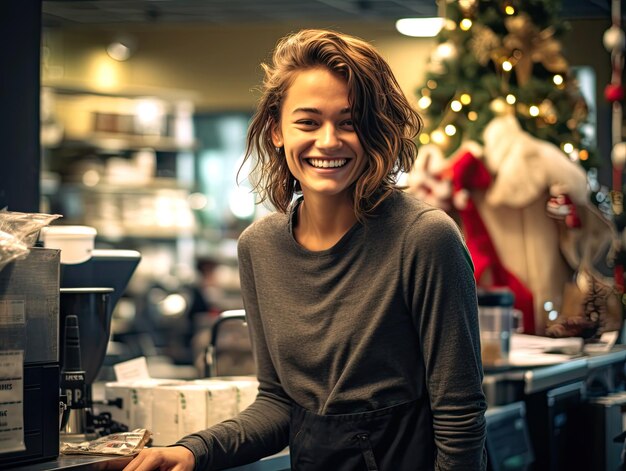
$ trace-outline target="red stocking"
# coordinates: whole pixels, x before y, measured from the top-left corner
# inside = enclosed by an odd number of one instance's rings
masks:
[[[507,287],[514,293],[515,299],[514,306],[523,313],[523,333],[531,334],[535,332],[534,310],[532,293],[522,282],[505,268],[501,262],[488,232],[476,207],[470,197],[465,208],[457,208],[462,223],[467,245],[475,267],[475,277],[478,283],[485,271],[490,270],[493,283],[492,287]],[[471,153],[467,151],[457,158],[452,168],[452,182],[454,191],[474,189],[486,189],[491,183],[491,177],[484,164]]]

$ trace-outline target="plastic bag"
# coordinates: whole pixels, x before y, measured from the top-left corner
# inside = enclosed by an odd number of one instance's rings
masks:
[[[77,443],[68,443],[62,442],[60,448],[61,454],[78,454],[101,455],[123,455],[125,456],[137,454],[147,443],[152,435],[147,429],[136,429],[130,432],[110,434],[92,441],[88,441]]]
[[[4,209],[0,211],[0,270],[2,270],[8,263],[27,256],[31,247],[36,243],[40,229],[46,226],[51,222],[62,216],[57,214],[31,213],[13,212]]]

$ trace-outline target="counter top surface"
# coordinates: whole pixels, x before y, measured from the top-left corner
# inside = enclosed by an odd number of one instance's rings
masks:
[[[50,471],[60,469],[69,469],[74,471],[83,470],[96,470],[115,469],[116,465],[120,465],[129,459],[109,456],[66,455],[60,455],[57,459],[48,461],[20,466],[10,469],[14,471]]]
[[[566,361],[556,364],[537,367],[519,367],[508,365],[503,365],[493,369],[485,368],[485,383],[495,383],[520,382],[524,383],[524,392],[528,394],[549,388],[555,385],[583,379],[589,374],[596,371],[603,371],[608,367],[626,361],[626,345],[617,345],[612,351],[608,352],[587,354],[574,357]],[[15,471],[51,471],[61,469],[76,471],[88,470],[92,471],[121,469],[128,458],[112,456],[60,455],[57,459],[39,463],[31,464],[9,468]],[[257,462],[242,466],[230,468],[231,471],[282,471],[290,469],[289,451],[286,449],[279,453],[265,458]]]
[[[44,462],[10,468],[11,471],[51,471],[63,469],[73,471],[96,471],[115,470],[122,469],[125,464],[129,461],[128,457],[106,456],[76,455],[60,455],[57,459]],[[262,459],[256,462],[246,465],[230,468],[231,471],[283,471],[290,470],[290,462],[288,449],[276,454]]]
[[[617,345],[610,351],[572,355],[567,359],[551,364],[536,366],[525,366],[501,364],[496,367],[486,366],[483,384],[489,406],[498,406],[522,400],[524,396],[549,390],[564,385],[578,383],[586,384],[592,378],[598,379],[598,384],[605,388],[607,393],[615,390],[618,386],[617,382],[621,376],[619,372],[626,360],[626,345]]]

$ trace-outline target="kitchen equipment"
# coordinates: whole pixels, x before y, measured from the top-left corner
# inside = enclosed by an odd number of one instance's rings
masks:
[[[0,389],[0,402],[4,402],[2,422],[10,422],[12,427],[0,429],[0,470],[9,465],[28,464],[35,462],[51,460],[57,457],[59,452],[59,354],[58,350],[59,296],[59,269],[60,251],[41,248],[31,248],[27,258],[9,263],[0,273],[0,349],[2,353]]]
[[[485,415],[486,423],[486,441],[485,445],[488,456],[488,470],[493,471],[524,471],[530,469],[534,459],[534,455],[526,420],[526,409],[523,400],[502,406],[489,407]]]
[[[82,368],[80,342],[80,336],[78,326],[78,317],[75,315],[66,315],[65,320],[63,349],[64,363],[61,372],[60,386],[62,395],[65,399],[66,418],[61,417],[61,424],[60,430],[67,433],[71,433],[76,430],[83,431],[85,426],[84,421],[84,410],[86,397],[85,376],[85,372]]]
[[[62,431],[66,439],[70,436],[79,436],[84,435],[88,438],[95,438],[91,409],[92,403],[91,386],[96,378],[103,362],[110,335],[111,311],[110,300],[113,288],[60,288],[60,342],[64,347],[60,360],[62,383],[72,383],[72,388],[62,388],[68,397],[67,405],[70,409],[69,419]],[[72,357],[64,357],[69,353],[75,353]],[[73,329],[77,332],[70,337]],[[64,380],[69,377],[69,381]]]
[[[581,420],[581,411],[586,399],[586,390],[583,380],[526,395],[524,400],[526,405],[528,426],[535,457],[534,470],[551,471],[586,469],[597,469],[599,468],[585,468],[583,456],[589,445],[585,440],[585,430],[589,427],[589,423]]]
[[[65,288],[77,288],[106,287],[113,288],[110,302],[112,312],[119,299],[123,295],[132,276],[141,259],[141,255],[138,251],[132,250],[106,249],[94,249],[91,253],[91,257],[88,261],[78,264],[61,264],[61,276],[60,287]]]
[[[600,471],[612,471],[622,469],[624,442],[623,434],[626,415],[626,392],[620,391],[603,396],[591,398],[582,407],[580,412],[583,416],[581,421],[588,425],[580,432],[585,436],[584,440],[585,446],[581,451],[580,462],[584,464],[585,468]]]
[[[110,416],[96,416],[93,412],[92,386],[104,361],[109,340],[112,314],[115,305],[125,290],[127,284],[140,260],[139,252],[128,250],[102,250],[94,249],[89,260],[76,264],[61,264],[60,313],[60,343],[63,347],[66,343],[65,330],[67,316],[77,316],[78,324],[80,355],[80,365],[84,374],[84,400],[70,407],[70,417],[62,431],[63,438],[69,441],[96,438],[99,428],[107,428],[111,425]],[[63,352],[60,357],[60,366],[62,371],[67,365]]]
[[[481,352],[483,364],[487,366],[495,366],[506,364],[509,357],[511,334],[513,330],[513,322],[514,316],[513,311],[514,295],[509,289],[494,289],[486,291],[479,290],[477,294],[478,298],[479,314],[479,322],[481,346]]]
[[[60,341],[61,345],[65,345],[65,321],[67,316],[74,315],[78,317],[78,329],[80,333],[80,359],[82,367],[86,373],[85,380],[86,384],[92,384],[96,378],[104,359],[110,334],[111,314],[112,314],[111,297],[114,291],[111,287],[96,287],[94,288],[60,288],[60,330],[61,334]],[[65,367],[64,353],[62,353],[60,359],[61,368]]]

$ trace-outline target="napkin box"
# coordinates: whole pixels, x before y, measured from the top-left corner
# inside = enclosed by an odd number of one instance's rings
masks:
[[[153,403],[152,439],[155,446],[164,446],[172,444],[184,436],[196,432],[233,417],[237,414],[237,388],[228,382],[212,381],[200,384],[190,383],[180,385],[160,386],[153,389]]]

